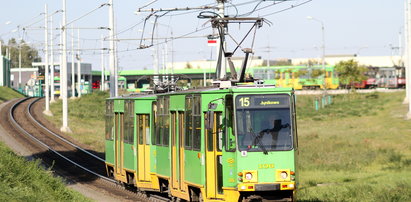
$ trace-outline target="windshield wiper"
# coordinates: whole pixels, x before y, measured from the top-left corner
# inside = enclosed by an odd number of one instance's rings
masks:
[[[257,137],[254,132],[252,128],[249,129],[249,130],[251,134],[253,137],[253,146],[256,146],[257,143],[258,145],[266,156],[268,153],[266,149],[262,143],[261,142],[261,138]]]

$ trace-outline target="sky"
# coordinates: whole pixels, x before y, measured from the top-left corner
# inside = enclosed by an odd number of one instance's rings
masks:
[[[402,37],[404,30],[404,0],[347,0],[343,1],[331,0],[298,0],[281,2],[250,0],[234,0],[227,2],[226,15],[232,16],[252,13],[245,17],[264,17],[267,23],[257,30],[253,44],[253,31],[241,48],[252,47],[254,51],[254,56],[260,56],[265,59],[312,57],[321,57],[322,38],[321,21],[324,25],[325,55],[341,55],[378,56],[399,54],[397,47],[404,43]],[[159,55],[159,64],[167,62],[183,62],[193,60],[215,59],[215,47],[208,47],[206,36],[213,33],[209,20],[196,18],[201,10],[156,13],[163,16],[157,18],[157,25],[153,35],[154,16],[148,19],[144,28],[144,20],[151,12],[145,12],[135,13],[138,9],[150,3],[145,9],[196,7],[207,5],[216,5],[214,0],[181,0],[177,1],[161,0],[140,0],[136,1],[126,0],[114,0],[116,27],[118,41],[118,58],[120,70],[129,70],[152,69],[155,52]],[[41,56],[44,56],[44,31],[41,27],[45,25],[42,14],[47,3],[49,14],[62,9],[62,0],[38,0],[32,1],[14,0],[0,6],[0,39],[6,42],[11,38],[23,39],[39,50]],[[108,37],[108,31],[93,28],[108,26],[108,6],[97,8],[109,0],[67,0],[67,22],[75,21],[72,26],[80,29],[80,36],[81,56],[83,62],[92,63],[93,69],[98,70],[101,65],[101,37]],[[248,24],[234,24],[229,27],[229,34],[239,42],[249,28]],[[58,27],[62,18],[61,12],[53,15],[53,29]],[[72,35],[77,36],[77,30],[74,34],[69,29],[68,34],[68,45],[70,49]],[[53,30],[54,44],[58,43],[58,30]],[[137,49],[141,44],[145,45],[158,44],[146,49]],[[227,36],[230,50],[234,48],[232,40]],[[164,39],[172,37],[177,39],[165,43]],[[25,33],[21,29],[16,31],[17,27],[27,27]],[[106,67],[108,62],[107,50],[105,53],[105,61]],[[242,51],[237,51],[235,56],[243,56]],[[309,20],[306,16],[311,16],[318,20]],[[103,47],[108,48],[109,44],[106,40]],[[179,38],[184,35],[194,38]],[[151,41],[151,37],[160,39]],[[142,35],[148,40],[141,40]]]

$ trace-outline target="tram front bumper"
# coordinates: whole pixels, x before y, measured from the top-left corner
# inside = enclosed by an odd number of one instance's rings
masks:
[[[242,183],[238,184],[238,191],[267,191],[286,190],[295,190],[295,182],[280,182],[276,183]]]

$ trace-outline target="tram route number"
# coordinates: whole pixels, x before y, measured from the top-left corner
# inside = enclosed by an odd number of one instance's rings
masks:
[[[239,99],[241,106],[242,107],[246,107],[250,106],[250,98],[248,97],[243,97]]]

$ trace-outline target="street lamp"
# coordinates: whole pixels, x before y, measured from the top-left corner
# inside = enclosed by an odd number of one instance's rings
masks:
[[[324,31],[325,33],[324,27],[324,23],[322,21],[312,17],[313,16],[307,16],[306,18],[309,20],[313,20],[317,22],[321,23],[322,35],[322,66],[324,73],[323,86],[324,84],[324,90],[326,90],[326,84],[325,77],[326,73],[325,64],[325,36]]]

